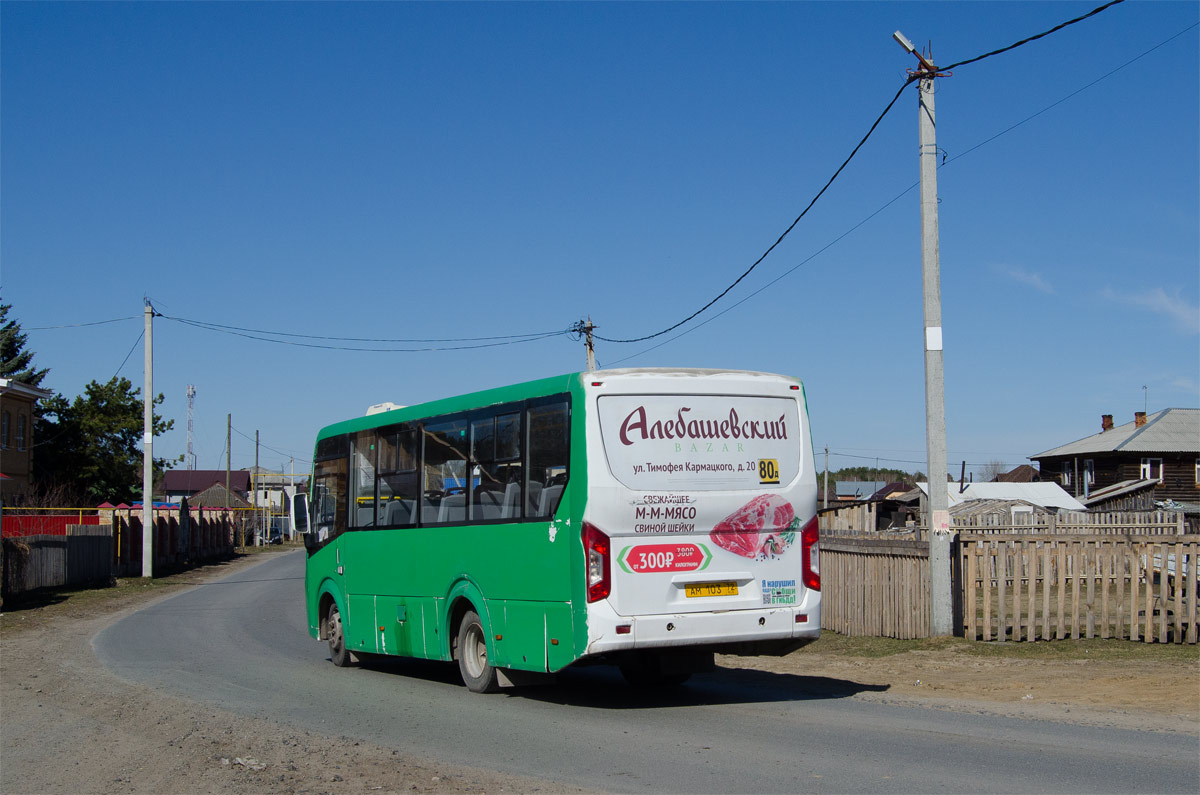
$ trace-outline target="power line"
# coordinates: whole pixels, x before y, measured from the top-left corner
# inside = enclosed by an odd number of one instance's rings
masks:
[[[50,330],[94,326],[132,320],[141,319],[142,315],[138,315],[91,322],[38,327],[27,327],[23,330],[29,331],[38,330]]]
[[[400,352],[407,353],[470,350],[503,346],[537,341],[557,336],[564,336],[570,333],[569,329],[564,329],[536,334],[493,338],[475,338],[480,340],[491,339],[500,341],[483,342],[479,344],[409,348],[331,345],[280,339],[262,334],[281,334],[277,332],[263,332],[251,333],[224,326],[163,315],[159,315],[165,319],[193,327],[276,344],[308,348],[365,352]],[[327,337],[314,337],[317,339],[342,340],[350,338]],[[428,340],[432,342],[442,340]]]
[[[985,140],[948,159],[943,165],[948,165],[1001,137],[1105,80],[1200,25],[1200,21],[1191,25],[1141,53],[1101,76],[1032,114]]]
[[[160,315],[164,318],[194,325],[212,330],[227,331],[235,331],[284,337],[330,341],[396,343],[479,342],[483,341],[516,340],[541,337],[564,333],[560,330],[522,334],[459,338],[366,338],[307,334],[232,326],[197,320]]]
[[[1007,46],[975,57],[945,66],[938,67],[938,71],[948,71],[963,66],[975,63],[994,56],[1010,51],[1019,47],[1050,35],[1067,27],[1087,19],[1106,10],[1111,7],[1124,2],[1124,0],[1112,0],[1083,15],[1067,21],[1041,33],[1026,38]]]
[[[145,335],[144,328],[135,342],[126,355],[121,364],[117,369],[113,376],[114,380],[119,374],[138,345],[141,342]]]
[[[855,156],[887,114],[894,106],[904,91],[917,77],[911,76],[900,88],[892,99],[872,124],[866,133],[834,173],[803,210],[784,231],[766,250],[757,260],[720,293],[703,306],[682,320],[660,331],[639,337],[626,339],[616,339],[595,335],[596,339],[614,343],[634,343],[651,339],[667,333],[688,322],[709,308],[728,293],[757,267],[790,233],[832,184]]]
[[[846,453],[842,453],[830,450],[829,455],[839,457],[861,460],[896,463],[901,463],[921,465],[926,465],[928,461],[923,461],[904,459],[887,458],[879,456],[873,456],[855,455]],[[992,462],[976,462],[966,461],[967,466],[972,467],[979,467],[986,466]],[[1029,459],[1026,455],[1022,459]]]
[[[690,321],[713,305],[727,294],[748,275],[780,244],[836,179],[857,153],[901,96],[905,88],[920,77],[920,73],[912,73],[846,159],[795,220],[763,254],[733,282],[714,298],[684,319],[658,332],[640,337],[624,339],[609,338],[596,335],[597,339],[613,343],[633,343],[652,339],[672,331]],[[1006,47],[944,67],[938,67],[941,73],[959,66],[970,64],[1011,50],[1037,40],[1088,18],[1124,1],[1113,0],[1088,13]]]
[[[243,432],[236,427],[231,425],[232,430],[240,435],[249,441],[255,442],[264,448],[282,456],[293,458],[297,461],[302,461],[306,463],[312,463],[311,460],[305,459],[297,456],[292,453],[282,451],[263,443],[260,439],[256,439]]]
[[[917,180],[860,221],[795,265],[743,298],[709,318],[669,339],[638,352],[610,362],[609,367],[644,355],[699,329],[756,296],[805,265],[864,225],[910,192],[920,184]],[[938,166],[939,170],[987,145],[1126,68],[1200,25],[1196,22],[1094,80],[1001,131],[946,160]]]

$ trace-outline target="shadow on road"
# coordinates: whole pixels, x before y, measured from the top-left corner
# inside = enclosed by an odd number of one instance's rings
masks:
[[[888,685],[865,684],[843,679],[772,672],[746,668],[718,668],[715,672],[695,675],[683,686],[656,688],[636,688],[629,686],[615,667],[599,665],[568,669],[549,679],[546,685],[502,689],[498,697],[523,698],[546,703],[607,710],[672,708],[715,705],[809,701],[847,698],[863,692],[881,692],[889,689]],[[363,668],[445,684],[461,686],[457,665],[450,663],[412,659],[370,657],[361,661]]]

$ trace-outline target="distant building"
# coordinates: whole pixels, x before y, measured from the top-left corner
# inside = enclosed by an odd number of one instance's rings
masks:
[[[9,496],[26,492],[31,487],[33,470],[34,424],[34,411],[37,401],[51,397],[53,392],[35,387],[7,378],[0,378],[0,493],[6,500]]]
[[[1153,480],[1157,482],[1154,499],[1196,502],[1200,497],[1200,409],[1170,408],[1148,415],[1144,412],[1135,412],[1134,421],[1114,427],[1112,415],[1103,415],[1099,433],[1029,457],[1038,462],[1042,479],[1060,484],[1065,490],[1078,497],[1127,481]]]
[[[881,489],[888,485],[885,481],[837,481],[835,485],[835,500],[840,501],[861,501],[869,498]]]
[[[1007,482],[1018,483],[1039,482],[1042,480],[1040,471],[1036,468],[1027,464],[1023,464],[1007,472],[1001,473],[994,478],[994,482]]]
[[[272,512],[286,512],[289,498],[298,491],[306,491],[307,476],[303,474],[292,475],[270,472],[263,468],[250,469],[253,494],[250,498],[253,505],[262,508],[267,508]]]
[[[1017,502],[1044,509],[1055,511],[1061,509],[1077,511],[1085,510],[1085,506],[1055,483],[1047,482],[1014,483],[1000,482],[988,482],[986,483],[946,484],[949,508],[953,511],[959,504],[979,500]],[[918,488],[923,496],[928,493],[928,483],[919,483]]]
[[[249,501],[239,494],[225,489],[223,483],[213,483],[207,488],[188,497],[188,507],[192,510],[209,508],[214,509],[222,509],[227,506],[232,509],[244,510],[251,507]]]
[[[226,481],[226,470],[168,470],[163,473],[162,489],[168,502],[176,503],[183,497],[188,498],[190,504],[194,496],[217,483],[224,489]],[[229,473],[229,489],[231,493],[237,495],[244,500],[248,498],[251,484],[251,473],[246,470],[234,470]]]

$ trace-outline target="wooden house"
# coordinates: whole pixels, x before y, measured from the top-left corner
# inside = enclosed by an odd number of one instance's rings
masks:
[[[1155,480],[1154,499],[1193,502],[1200,500],[1200,409],[1170,408],[1155,413],[1135,412],[1134,421],[1118,426],[1113,425],[1112,415],[1103,415],[1101,432],[1029,457],[1037,462],[1043,480],[1058,483],[1071,494],[1081,497],[1126,481]]]

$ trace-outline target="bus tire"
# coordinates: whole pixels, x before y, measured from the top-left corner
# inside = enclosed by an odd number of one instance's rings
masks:
[[[485,632],[479,616],[473,611],[467,611],[463,616],[459,626],[455,654],[464,684],[471,691],[477,693],[494,693],[500,690],[496,668],[489,664]]]
[[[351,654],[346,647],[344,629],[339,611],[336,602],[331,601],[328,610],[326,620],[326,628],[331,660],[336,667],[349,667],[352,661]]]

